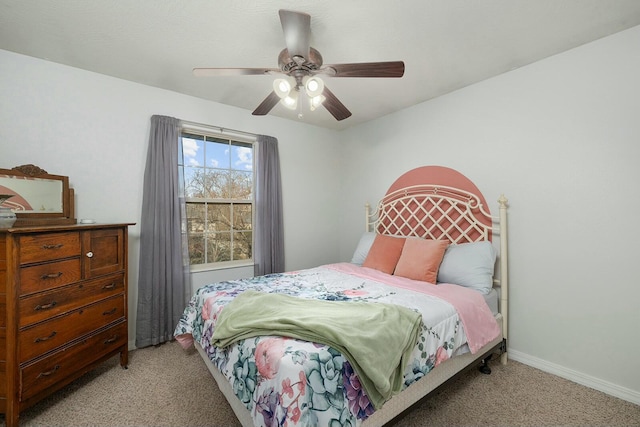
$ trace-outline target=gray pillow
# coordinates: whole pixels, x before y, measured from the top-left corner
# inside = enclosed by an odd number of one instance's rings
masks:
[[[456,284],[475,289],[484,294],[488,294],[492,288],[493,284],[493,274],[497,253],[491,242],[485,241],[460,244],[451,244],[446,250],[438,271],[437,282]]]
[[[375,238],[376,233],[372,232],[365,232],[361,237],[352,258],[351,263],[361,266],[366,258]]]

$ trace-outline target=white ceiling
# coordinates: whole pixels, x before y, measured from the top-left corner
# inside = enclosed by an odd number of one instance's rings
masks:
[[[297,10],[311,14],[312,46],[320,51],[326,63],[370,62],[403,60],[407,69],[403,78],[325,78],[326,84],[354,115],[339,123],[323,108],[305,114],[302,120],[308,123],[334,129],[342,129],[377,118],[614,33],[640,24],[640,0],[287,0],[0,0],[0,48],[95,72],[190,95],[245,109],[249,115],[272,90],[273,76],[193,77],[193,67],[277,67],[277,55],[285,47],[278,9]],[[270,114],[296,120],[296,114],[277,104]]]

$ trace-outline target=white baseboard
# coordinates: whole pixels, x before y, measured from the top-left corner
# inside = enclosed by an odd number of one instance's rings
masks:
[[[518,351],[509,349],[508,354],[509,358],[519,362],[546,372],[574,382],[635,404],[640,405],[640,392],[623,387],[567,368],[529,355]]]

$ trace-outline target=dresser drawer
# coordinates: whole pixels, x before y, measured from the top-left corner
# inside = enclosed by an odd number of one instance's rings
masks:
[[[81,255],[81,242],[79,232],[62,232],[60,233],[50,233],[20,236],[20,263],[23,264],[66,258]]]
[[[66,343],[125,317],[123,295],[119,295],[60,316],[21,331],[19,338],[19,362],[21,363],[46,353]]]
[[[67,260],[59,261],[25,267],[20,268],[20,295],[24,295],[45,290],[63,286],[81,280],[81,260],[78,258]]]
[[[70,311],[95,301],[120,293],[124,292],[124,276],[123,273],[89,281],[85,281],[20,298],[19,303],[19,327],[24,327],[47,319],[56,315]]]
[[[20,400],[23,401],[35,395],[49,387],[80,371],[87,366],[108,354],[116,351],[123,346],[127,346],[127,323],[123,322],[99,333],[76,343],[71,346],[63,348],[36,362],[21,366],[19,374],[20,378]]]

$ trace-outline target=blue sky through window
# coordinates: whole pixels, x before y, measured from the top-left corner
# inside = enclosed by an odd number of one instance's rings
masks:
[[[244,171],[253,171],[253,150],[250,144],[231,143],[223,140],[210,140],[206,141],[202,138],[185,137],[182,138],[184,162],[184,166],[230,169]]]

